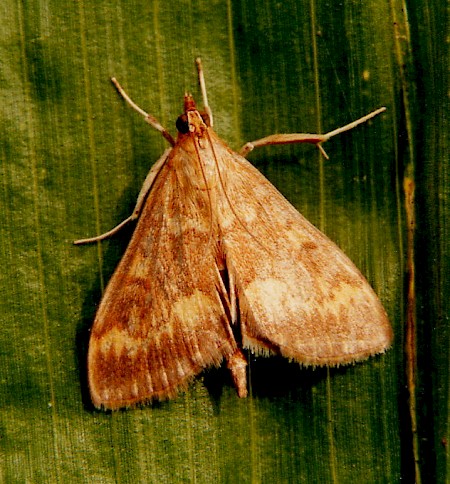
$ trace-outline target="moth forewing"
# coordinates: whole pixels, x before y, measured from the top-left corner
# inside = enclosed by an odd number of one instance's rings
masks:
[[[371,287],[354,265],[335,244],[303,217],[259,171],[238,154],[228,155],[227,147],[217,138],[214,145],[224,186],[227,190],[227,197],[222,199],[217,210],[228,271],[232,273],[240,311],[239,319],[243,346],[257,353],[277,352],[306,365],[334,365],[353,362],[383,351],[391,344],[392,331],[383,307]],[[234,207],[232,212],[226,209],[230,203]]]
[[[244,158],[230,149],[212,130],[212,114],[208,105],[201,62],[197,60],[206,116],[197,111],[192,95],[185,95],[185,113],[176,121],[179,132],[176,142],[158,122],[135,104],[114,79],[115,85],[126,101],[173,145],[160,159],[147,177],[132,215],[108,233],[76,243],[99,241],[115,233],[127,222],[138,219],[133,235],[122,259],[106,288],[92,328],[88,354],[88,380],[94,406],[114,409],[172,397],[203,369],[226,360],[240,397],[247,396],[246,360],[242,348],[261,354],[278,353],[306,365],[334,365],[353,362],[384,351],[392,342],[392,331],[383,307],[367,281],[339,248],[295,210],[265,177]],[[291,142],[309,142],[317,145],[381,112],[383,108],[326,135],[299,134],[270,136],[244,146],[243,154],[258,146]]]
[[[211,225],[208,192],[200,186],[194,187],[192,181],[203,180],[200,166],[192,163],[192,155],[195,151],[194,138],[189,134],[181,136],[158,173],[148,194],[137,225],[125,254],[107,286],[93,325],[88,354],[88,368],[89,384],[95,405],[113,409],[148,401],[173,397],[179,390],[185,388],[191,379],[206,367],[219,364],[224,359],[231,359],[238,349],[234,339],[219,288],[220,284],[216,263],[216,245],[210,241],[217,239],[217,226]]]

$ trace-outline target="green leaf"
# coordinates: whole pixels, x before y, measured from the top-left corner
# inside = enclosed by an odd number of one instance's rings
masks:
[[[400,1],[340,2],[288,1],[205,2],[87,1],[2,1],[1,55],[0,228],[0,315],[0,482],[40,482],[200,482],[394,482],[415,480],[445,482],[450,474],[447,448],[449,421],[449,245],[448,81],[444,2],[411,2],[407,9]],[[93,411],[87,390],[85,357],[90,327],[103,290],[129,240],[130,230],[97,246],[74,247],[72,240],[102,233],[128,216],[147,172],[167,143],[123,103],[108,80],[115,75],[133,99],[173,132],[186,89],[199,98],[194,59],[201,55],[217,133],[236,149],[246,142],[277,132],[327,132],[384,105],[387,113],[325,145],[330,160],[324,160],[312,146],[269,147],[252,153],[249,158],[303,214],[340,245],[371,282],[386,308],[397,336],[391,351],[358,365],[334,369],[304,369],[281,358],[250,358],[250,397],[238,400],[226,370],[213,368],[200,376],[186,393],[169,402],[116,413]],[[407,225],[404,210],[403,177],[415,180],[417,225],[414,233],[416,289],[412,303],[417,325],[416,340],[415,410],[405,390],[407,362],[405,358]],[[418,421],[416,435],[411,430],[411,422]]]

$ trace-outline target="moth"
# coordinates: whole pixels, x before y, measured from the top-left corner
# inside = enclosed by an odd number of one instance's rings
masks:
[[[113,77],[113,82],[124,99],[167,139],[171,146],[152,167],[139,194],[133,213],[113,230],[96,237],[74,241],[78,244],[100,241],[113,235],[129,222],[138,221],[125,253],[106,288],[92,327],[88,352],[88,382],[93,403],[98,408],[115,409],[173,397],[203,370],[226,361],[239,397],[247,397],[246,349],[257,355],[279,354],[303,365],[330,366],[352,363],[385,351],[391,345],[393,333],[385,311],[373,290],[359,271],[337,246],[302,216],[261,173],[244,158],[255,147],[272,144],[311,143],[319,147],[333,136],[365,122],[386,109],[381,108],[354,122],[326,134],[277,134],[246,144],[239,153],[233,151],[214,133],[212,112],[209,106],[201,61],[196,59],[204,109],[200,113],[191,94],[184,94],[184,112],[176,121],[178,135],[175,140],[158,121],[135,104]]]

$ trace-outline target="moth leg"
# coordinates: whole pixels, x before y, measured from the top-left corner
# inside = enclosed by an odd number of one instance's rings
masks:
[[[247,361],[243,353],[240,349],[236,349],[236,351],[227,360],[227,366],[231,373],[233,380],[235,386],[239,397],[243,398],[247,397],[248,393],[247,386],[247,372],[246,374]]]
[[[163,137],[174,147],[176,143],[174,139],[166,129],[151,115],[147,113],[136,104],[131,99],[116,79],[114,77],[110,79],[120,94],[131,107],[145,118],[145,121],[162,134]]]
[[[73,242],[76,245],[81,245],[101,241],[114,235],[120,231],[128,223],[138,219],[147,196],[151,189],[154,181],[161,168],[164,164],[172,148],[168,148],[153,166],[149,172],[139,193],[135,207],[131,215],[112,229],[100,235],[93,237],[84,239],[80,239]]]
[[[255,148],[269,145],[280,144],[303,143],[308,143],[315,144],[326,158],[328,157],[320,144],[336,135],[354,128],[360,124],[365,122],[386,110],[385,106],[378,109],[346,125],[322,135],[318,134],[293,133],[289,134],[277,134],[268,136],[255,141],[246,143],[239,151],[239,154],[244,157]]]
[[[241,156],[245,156],[256,148],[271,145],[282,144],[305,143],[309,143],[319,145],[328,139],[325,135],[314,134],[298,133],[294,133],[290,134],[274,134],[245,144],[238,152]]]

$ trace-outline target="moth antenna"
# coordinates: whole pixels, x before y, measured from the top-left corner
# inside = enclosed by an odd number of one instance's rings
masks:
[[[198,73],[199,81],[202,97],[204,109],[209,117],[210,126],[213,127],[213,117],[211,109],[208,103],[206,87],[201,59],[199,57],[195,59]]]
[[[146,112],[142,109],[135,103],[131,99],[116,79],[114,77],[110,79],[120,94],[131,107],[145,118],[145,121],[162,134],[163,137],[174,147],[176,143],[174,139],[166,129],[158,122],[156,118]]]

